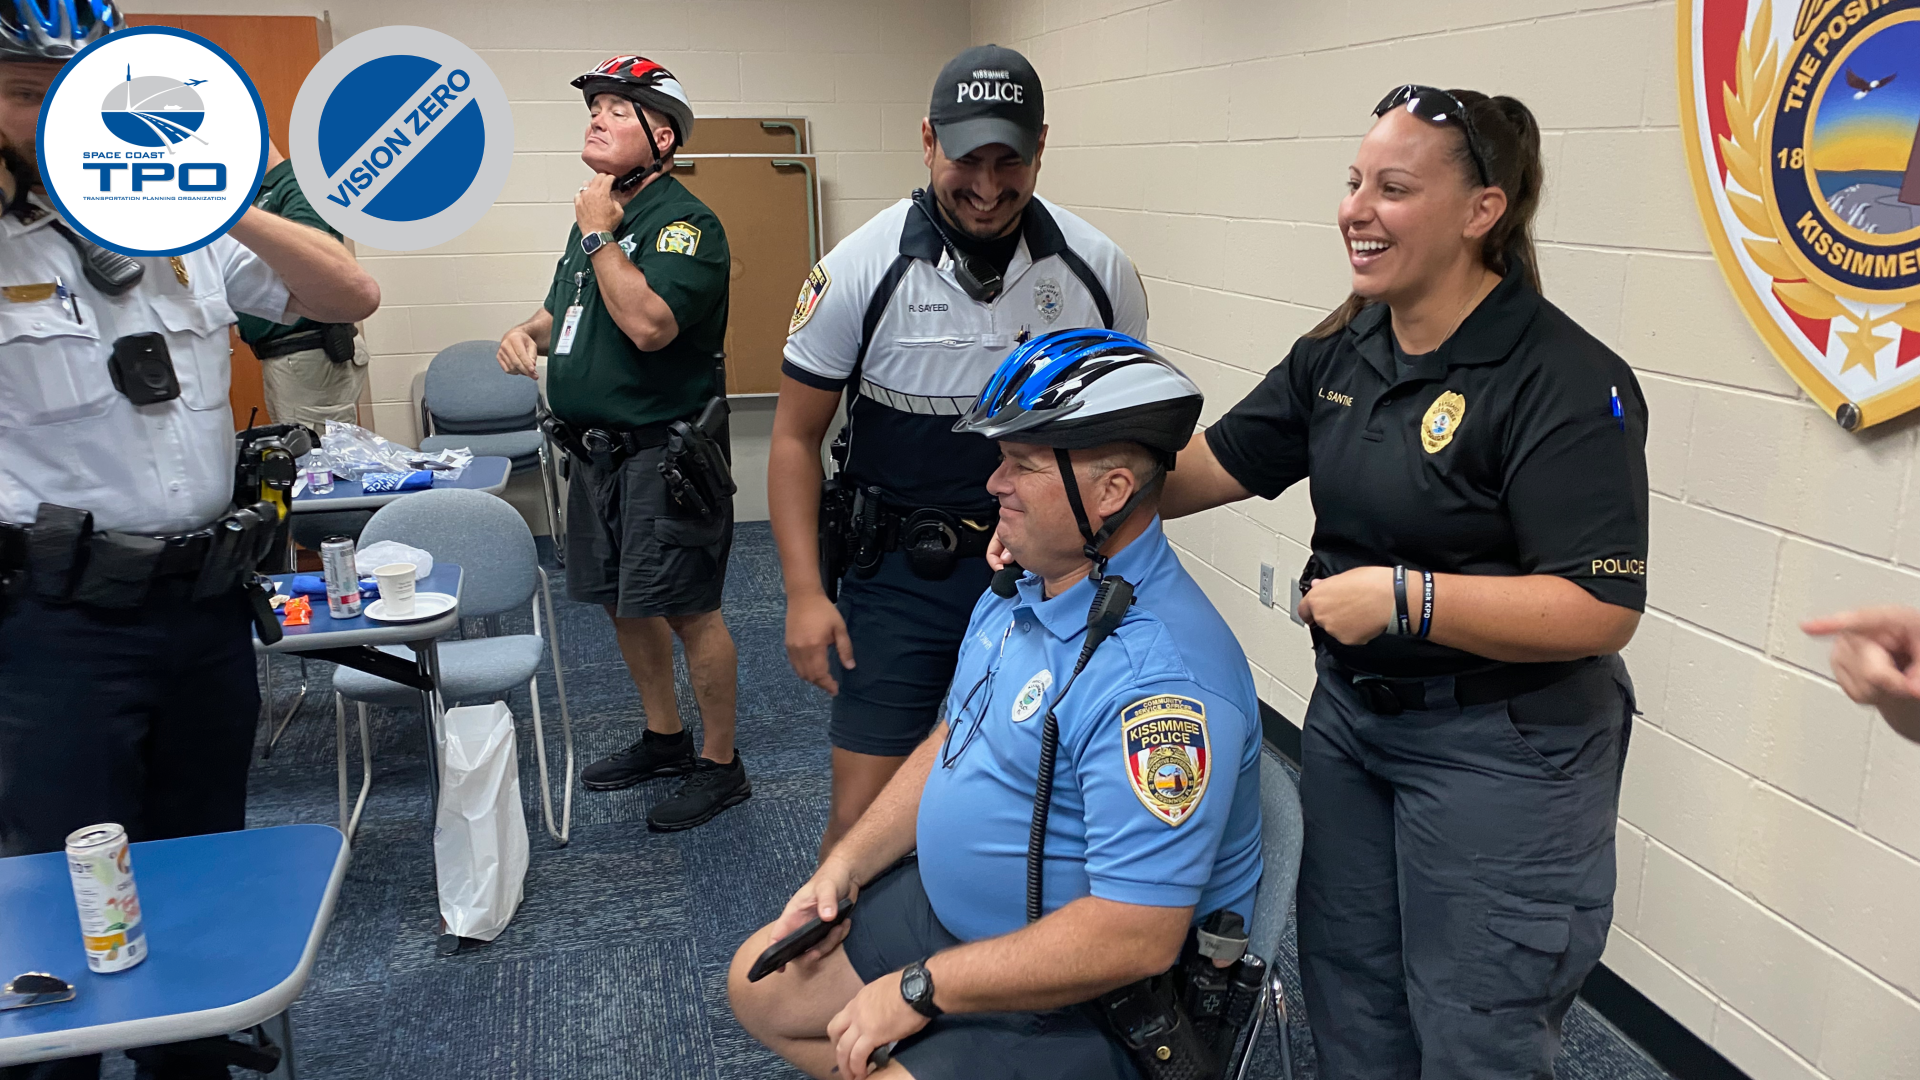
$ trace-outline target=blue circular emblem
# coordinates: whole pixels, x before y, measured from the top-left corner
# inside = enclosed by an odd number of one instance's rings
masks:
[[[362,207],[363,213],[387,221],[417,221],[442,212],[461,198],[478,173],[486,147],[485,119],[476,100],[458,100],[471,87],[471,76],[459,67],[443,73],[441,63],[415,55],[388,55],[361,64],[340,81],[322,109],[317,134],[322,166],[330,176],[346,171],[345,178],[363,189],[373,186],[390,171],[395,172]],[[429,145],[410,155],[421,111],[402,108],[420,100],[439,104],[454,116],[442,121]],[[404,122],[382,135],[382,127],[398,112]],[[467,186],[447,181],[459,177],[467,178]]]

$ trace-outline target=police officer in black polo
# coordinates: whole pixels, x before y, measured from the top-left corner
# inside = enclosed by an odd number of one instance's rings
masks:
[[[1310,480],[1317,520],[1299,613],[1314,628],[1319,678],[1304,721],[1301,791],[1307,825],[1297,908],[1302,969],[1321,1076],[1335,1078],[1551,1077],[1561,1018],[1603,949],[1611,916],[1618,789],[1634,698],[1620,657],[1644,607],[1648,492],[1644,458],[1646,407],[1630,367],[1541,296],[1530,230],[1543,180],[1538,129],[1527,107],[1512,99],[1410,85],[1386,96],[1352,166],[1339,217],[1353,272],[1353,295],[1177,461],[1162,507],[1169,518]]]
[[[724,454],[725,431],[693,448],[672,427],[724,407],[723,349],[728,313],[731,257],[718,217],[672,176],[674,153],[690,134],[695,117],[685,92],[669,71],[644,57],[622,54],[575,79],[590,112],[582,158],[596,173],[575,194],[576,219],[542,310],[503,336],[498,356],[505,371],[534,377],[537,351],[550,353],[547,392],[560,440],[574,459],[568,498],[567,587],[573,599],[605,606],[646,712],[646,729],[637,742],[583,769],[582,784],[590,790],[615,791],[655,777],[687,776],[679,792],[648,811],[649,827],[660,832],[692,828],[750,797],[751,787],[734,743],[737,653],[719,609],[733,527],[730,476],[723,491],[704,484],[692,499],[678,482],[697,475],[689,460],[716,461]],[[683,644],[704,730],[699,754],[680,720],[673,668],[673,637]]]

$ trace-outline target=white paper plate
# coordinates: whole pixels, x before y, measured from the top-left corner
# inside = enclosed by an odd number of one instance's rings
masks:
[[[396,623],[419,621],[440,616],[453,609],[458,601],[451,595],[435,592],[417,592],[414,599],[414,611],[407,616],[391,616],[385,612],[385,600],[375,600],[363,610],[363,614],[374,621]]]

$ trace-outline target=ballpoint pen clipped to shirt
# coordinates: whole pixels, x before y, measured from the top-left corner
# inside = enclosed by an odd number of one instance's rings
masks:
[[[78,325],[85,325],[79,309],[77,299],[77,295],[66,287],[62,278],[56,275],[55,280],[56,295],[61,302],[68,310]]]

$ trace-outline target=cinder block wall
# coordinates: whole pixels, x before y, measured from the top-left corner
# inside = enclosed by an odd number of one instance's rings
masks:
[[[380,433],[411,444],[416,434],[410,399],[411,382],[437,351],[457,341],[498,337],[544,301],[554,262],[573,222],[573,194],[589,173],[579,159],[587,117],[571,78],[618,52],[640,52],[666,65],[684,83],[699,116],[803,115],[811,119],[822,191],[823,243],[831,246],[880,208],[925,183],[918,129],[938,66],[968,44],[969,11],[961,0],[664,0],[657,2],[468,3],[450,0],[133,0],[129,10],[181,14],[330,15],[336,43],[378,25],[411,24],[446,32],[476,51],[500,78],[513,102],[516,154],[510,176],[495,208],[469,232],[442,246],[411,253],[384,253],[361,246],[359,255],[383,285],[383,308],[364,325],[374,357],[370,370],[373,421]],[[756,414],[736,425],[736,460],[742,470],[741,518],[764,517],[765,418]]]
[[[1712,258],[1692,198],[1677,118],[1674,5],[1630,2],[1591,12],[1566,0],[1383,0],[1365,5],[1254,0],[973,0],[973,40],[1022,48],[1047,82],[1051,136],[1039,190],[1083,214],[1128,249],[1148,283],[1152,337],[1204,385],[1210,420],[1242,396],[1347,289],[1348,274],[1334,222],[1348,163],[1380,95],[1408,81],[1518,95],[1547,129],[1548,202],[1539,219],[1547,294],[1635,366],[1651,404],[1651,607],[1627,656],[1644,712],[1633,737],[1619,828],[1620,884],[1607,964],[1754,1077],[1920,1078],[1920,753],[1843,697],[1825,673],[1825,648],[1797,631],[1801,616],[1849,604],[1920,601],[1920,487],[1912,422],[1849,436],[1802,397],[1740,313]],[[1257,600],[1260,563],[1273,563],[1283,584],[1304,562],[1314,519],[1304,484],[1272,503],[1254,501],[1174,524],[1169,532],[1248,650],[1263,698],[1298,724],[1314,681],[1306,632]]]

